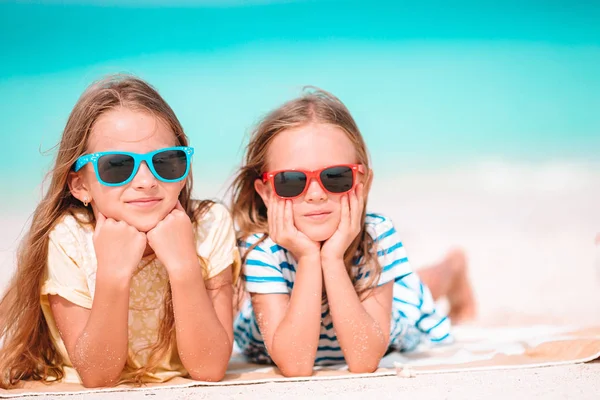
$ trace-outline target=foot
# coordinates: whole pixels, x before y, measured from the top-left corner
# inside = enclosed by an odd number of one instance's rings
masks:
[[[472,320],[476,317],[477,309],[474,295],[468,274],[468,268],[466,256],[462,250],[458,249],[453,249],[447,256],[443,264],[447,265],[451,270],[452,282],[447,295],[450,306],[449,316],[453,323],[460,323]]]

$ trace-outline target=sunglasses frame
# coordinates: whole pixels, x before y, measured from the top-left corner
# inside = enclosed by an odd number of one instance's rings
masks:
[[[188,176],[190,168],[192,155],[194,154],[194,148],[186,146],[178,146],[174,147],[163,148],[143,154],[120,151],[110,151],[93,153],[80,156],[76,161],[73,168],[76,173],[78,171],[91,161],[98,181],[105,186],[122,186],[131,182],[137,173],[142,162],[145,162],[155,178],[163,182],[169,183],[178,182],[184,179]],[[98,171],[98,161],[101,157],[108,155],[124,155],[131,156],[134,160],[134,167],[128,179],[122,182],[116,183],[109,183],[102,180]],[[174,150],[178,150],[183,151],[186,155],[186,160],[187,164],[185,173],[179,178],[171,180],[161,177],[155,170],[152,160],[153,156],[160,153]]]
[[[304,195],[308,189],[312,180],[316,180],[321,187],[326,193],[339,195],[347,193],[353,190],[357,184],[357,173],[365,174],[366,169],[363,164],[336,164],[334,165],[328,166],[316,170],[288,169],[266,172],[262,174],[262,179],[263,183],[271,182],[273,193],[282,199],[295,199]],[[326,189],[319,175],[325,170],[337,167],[347,167],[351,169],[353,174],[353,178],[352,187],[348,190],[344,192],[332,192]],[[305,186],[302,192],[296,196],[292,197],[283,197],[278,194],[275,187],[274,178],[276,175],[283,172],[301,172],[305,174],[307,178]]]

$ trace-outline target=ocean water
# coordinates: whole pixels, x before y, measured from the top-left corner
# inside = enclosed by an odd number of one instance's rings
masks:
[[[471,171],[492,165],[490,179],[511,175],[520,164],[539,170],[533,174],[551,175],[563,164],[558,175],[580,170],[584,175],[597,168],[600,140],[600,6],[593,2],[529,1],[482,2],[468,1],[381,2],[349,1],[174,1],[69,1],[0,2],[0,179],[2,212],[15,208],[30,210],[40,196],[41,183],[53,160],[52,148],[58,141],[71,108],[89,83],[107,74],[124,72],[138,75],[153,84],[173,107],[196,149],[194,166],[199,194],[215,195],[231,175],[242,158],[245,136],[262,115],[283,102],[300,94],[304,85],[317,85],[339,96],[352,111],[366,139],[379,179],[452,169]]]

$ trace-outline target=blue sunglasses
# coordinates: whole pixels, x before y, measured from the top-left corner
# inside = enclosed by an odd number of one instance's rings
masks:
[[[145,162],[154,176],[159,180],[163,182],[177,182],[186,178],[189,172],[191,160],[194,150],[192,147],[179,146],[161,149],[144,154],[115,151],[100,152],[81,156],[76,161],[74,167],[74,171],[78,171],[85,165],[91,162],[94,167],[98,181],[102,184],[108,186],[120,186],[129,183],[137,173],[141,162]]]

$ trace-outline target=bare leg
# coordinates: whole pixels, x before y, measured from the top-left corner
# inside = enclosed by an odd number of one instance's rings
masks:
[[[455,323],[473,319],[476,315],[476,307],[474,295],[468,275],[468,269],[466,257],[463,251],[459,249],[454,249],[439,263],[422,269],[417,272],[423,283],[428,286],[435,301],[446,296],[450,304],[449,316]]]

